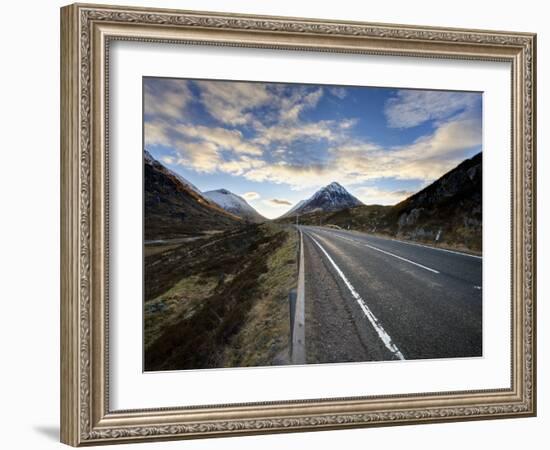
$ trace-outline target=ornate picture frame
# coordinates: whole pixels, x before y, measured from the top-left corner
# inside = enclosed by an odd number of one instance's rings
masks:
[[[527,33],[458,29],[229,14],[76,4],[61,8],[61,438],[62,442],[74,446],[159,440],[321,430],[359,427],[534,416],[536,412],[536,210],[536,35]],[[109,405],[109,268],[108,210],[109,158],[108,66],[110,45],[117,40],[325,52],[452,59],[468,61],[503,61],[511,64],[512,134],[511,278],[511,386],[507,388],[467,391],[412,393],[400,395],[282,401],[205,406],[113,411]]]

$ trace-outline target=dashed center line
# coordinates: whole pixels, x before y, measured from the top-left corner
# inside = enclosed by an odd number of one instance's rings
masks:
[[[400,256],[365,243],[352,239],[348,238],[335,234],[332,235],[341,239],[356,243],[357,244],[363,245],[369,248],[382,253],[388,255],[416,266],[424,269],[433,273],[439,274],[440,272],[437,270],[426,266],[416,262]]]
[[[453,250],[422,244],[414,242],[410,242],[397,239],[390,238],[389,240],[400,243],[426,248],[432,250],[444,252],[474,258],[479,259],[483,259],[483,257],[478,255],[471,254]]]
[[[308,235],[320,249],[334,268],[336,272],[344,282],[350,292],[361,308],[363,312],[388,350],[398,359],[405,360],[405,358],[401,352],[384,329],[376,317],[356,290],[338,266],[319,242],[309,234]]]

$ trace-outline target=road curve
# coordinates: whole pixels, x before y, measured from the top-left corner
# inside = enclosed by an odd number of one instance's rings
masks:
[[[482,356],[482,257],[424,246],[366,234],[320,227],[300,226],[304,241],[306,357],[308,363],[350,362],[407,359],[423,359]]]

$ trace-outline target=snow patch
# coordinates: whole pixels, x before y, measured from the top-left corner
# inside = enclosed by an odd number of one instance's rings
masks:
[[[247,203],[245,199],[225,189],[220,189],[204,192],[203,195],[225,210],[245,219],[253,221],[261,221],[265,219],[251,206]]]

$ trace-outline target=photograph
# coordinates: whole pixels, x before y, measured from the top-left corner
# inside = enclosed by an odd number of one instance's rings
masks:
[[[483,357],[482,310],[482,136],[483,96],[481,92],[432,90],[378,86],[353,86],[151,77],[143,77],[143,369],[147,372],[180,370]]]

